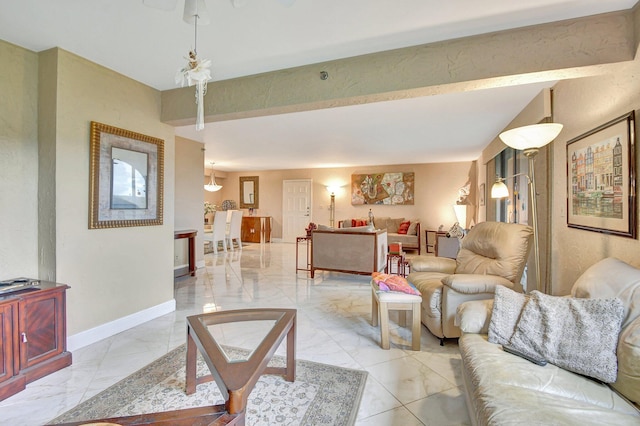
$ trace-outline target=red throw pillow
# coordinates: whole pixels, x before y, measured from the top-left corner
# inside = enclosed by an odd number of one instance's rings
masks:
[[[355,220],[355,225],[353,226],[367,226],[367,221],[365,220]]]
[[[400,224],[398,230],[397,234],[407,234],[410,225],[410,221],[405,221]]]
[[[357,223],[356,225],[357,221],[356,219],[352,219],[351,222],[351,227],[356,227],[357,225]]]

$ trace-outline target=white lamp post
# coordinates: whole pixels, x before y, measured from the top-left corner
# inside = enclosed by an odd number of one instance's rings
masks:
[[[528,172],[527,176],[529,181],[530,195],[534,237],[534,254],[536,273],[536,288],[540,291],[547,293],[548,289],[547,282],[542,289],[541,286],[539,248],[538,236],[537,197],[535,179],[534,160],[540,148],[546,145],[556,138],[562,129],[562,124],[556,123],[541,123],[512,129],[504,132],[499,135],[500,139],[508,146],[518,150],[522,150],[524,155],[528,158]],[[493,185],[491,193],[493,198],[502,198],[508,195],[508,189],[501,179]]]

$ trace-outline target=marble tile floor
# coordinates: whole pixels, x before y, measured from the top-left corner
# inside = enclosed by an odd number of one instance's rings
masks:
[[[410,330],[396,325],[397,317],[391,316],[391,350],[382,350],[379,346],[379,329],[370,325],[371,307],[369,277],[318,271],[314,280],[305,272],[295,273],[295,243],[248,244],[242,251],[205,255],[206,267],[198,269],[196,277],[179,278],[175,283],[176,311],[86,347],[73,351],[73,365],[28,385],[26,390],[0,402],[0,425],[42,425],[185,342],[186,316],[205,311],[259,307],[297,308],[297,358],[345,367],[366,370],[369,374],[357,418],[356,425],[470,425],[463,394],[459,351],[455,341],[448,341],[444,347],[422,326],[421,351],[410,351]],[[247,348],[261,330],[248,324],[244,327],[235,325],[213,331],[224,343]],[[284,345],[277,351],[284,356]]]

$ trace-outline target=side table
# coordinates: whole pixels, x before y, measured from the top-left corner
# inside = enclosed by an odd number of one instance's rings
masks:
[[[309,272],[311,269],[310,257],[312,241],[312,237],[309,236],[296,237],[296,273],[299,271],[305,271]],[[306,243],[306,268],[301,268],[299,265],[299,243]]]
[[[399,253],[387,253],[387,261],[385,269],[385,273],[399,275],[405,277],[409,274],[409,270],[410,266],[408,261],[406,260],[404,252]]]

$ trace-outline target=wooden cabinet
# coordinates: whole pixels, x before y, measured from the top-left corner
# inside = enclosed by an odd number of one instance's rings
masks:
[[[6,295],[0,298],[0,326],[2,333],[0,340],[0,401],[24,389],[26,384],[67,366],[71,365],[72,360],[71,353],[66,350],[66,290],[69,286],[42,281],[40,288]]]
[[[264,242],[271,242],[271,216],[243,216],[241,230],[241,240],[244,242],[253,242],[257,243]]]

